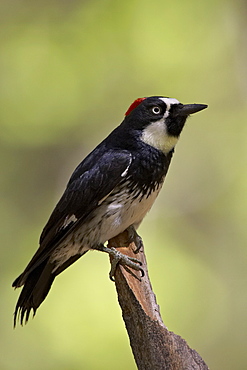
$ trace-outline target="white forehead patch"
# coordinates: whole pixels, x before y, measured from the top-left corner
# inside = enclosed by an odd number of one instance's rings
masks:
[[[169,112],[171,105],[176,104],[180,104],[180,103],[177,99],[171,98],[158,98],[161,100],[166,104],[167,108],[166,113],[165,111],[164,117],[167,118],[169,114]]]
[[[170,109],[170,106],[174,104],[180,104],[180,103],[177,99],[173,98],[158,98],[161,100],[166,104],[168,109]]]

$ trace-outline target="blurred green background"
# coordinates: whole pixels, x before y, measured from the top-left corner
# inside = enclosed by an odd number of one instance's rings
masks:
[[[1,196],[0,219],[1,226],[0,313],[0,368],[4,370],[27,369],[101,370],[108,369],[131,370],[136,368],[132,356],[113,284],[108,278],[109,264],[107,256],[100,253],[89,253],[57,278],[48,297],[39,309],[36,317],[25,327],[12,328],[12,314],[20,290],[14,292],[10,286],[15,277],[20,274],[38,246],[39,235],[51,211],[61,195],[72,171],[85,155],[119,123],[131,102],[138,97],[153,95],[163,95],[176,98],[185,103],[207,103],[210,108],[190,118],[176,150],[166,182],[157,202],[139,230],[144,240],[151,280],[165,323],[169,329],[185,338],[190,346],[198,351],[211,369],[244,369],[247,362],[246,339],[247,285],[247,204],[246,145],[247,81],[246,77],[247,51],[247,6],[244,0],[175,1],[141,0],[40,1],[2,0],[0,6],[1,31],[0,36],[0,151],[1,170],[0,187]]]

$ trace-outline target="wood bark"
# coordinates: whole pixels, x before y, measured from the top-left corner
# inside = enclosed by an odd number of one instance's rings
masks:
[[[115,282],[119,303],[121,307],[122,314],[129,337],[130,343],[138,370],[191,370],[206,370],[208,367],[201,357],[195,350],[190,348],[184,339],[172,332],[168,330],[162,320],[156,298],[150,283],[145,255],[142,248],[137,255],[133,252],[136,248],[134,243],[127,244],[127,233],[125,232],[110,240],[108,246],[116,248],[123,253],[131,257],[138,258],[142,263],[142,267],[145,273],[144,277],[140,278],[140,272],[133,271],[137,278],[127,272],[123,266],[118,266],[115,275]]]

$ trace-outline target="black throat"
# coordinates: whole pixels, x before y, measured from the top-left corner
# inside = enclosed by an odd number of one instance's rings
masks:
[[[134,193],[136,198],[141,195],[141,198],[149,196],[152,192],[157,190],[162,184],[164,180],[169,167],[172,156],[174,151],[172,150],[166,155],[162,152],[148,145],[143,144],[143,147],[138,149],[133,155],[134,157],[131,165],[129,170],[129,174],[126,179],[128,182],[128,186],[131,192]]]

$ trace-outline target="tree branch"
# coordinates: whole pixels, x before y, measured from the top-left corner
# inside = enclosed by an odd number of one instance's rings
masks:
[[[162,320],[157,302],[150,283],[145,255],[142,249],[137,255],[132,251],[136,249],[134,243],[128,244],[128,234],[125,232],[110,240],[108,246],[118,248],[122,253],[132,257],[138,258],[142,263],[142,267],[145,273],[144,277],[140,279],[133,276],[121,266],[117,268],[115,276],[115,283],[118,296],[118,300],[122,310],[122,314],[129,337],[132,350],[137,366],[139,370],[180,370],[184,369],[203,370],[209,369],[206,364],[197,352],[189,347],[185,340],[167,329]]]

